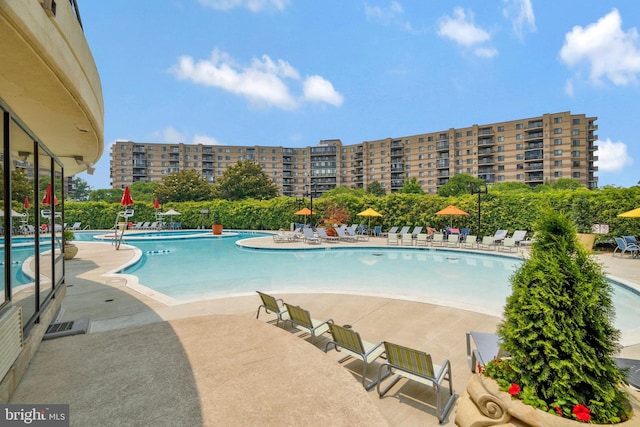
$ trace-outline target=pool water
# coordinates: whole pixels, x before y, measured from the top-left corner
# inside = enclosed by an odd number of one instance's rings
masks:
[[[357,293],[415,300],[469,309],[475,311],[500,316],[507,297],[511,292],[509,278],[521,263],[520,259],[475,253],[426,249],[354,248],[323,250],[255,250],[241,248],[235,244],[236,240],[256,236],[241,233],[235,238],[211,238],[128,242],[142,249],[143,256],[140,262],[126,269],[124,273],[136,275],[141,284],[181,302],[200,299],[250,293],[258,290],[275,293],[318,292]],[[639,295],[629,288],[614,285],[613,298],[617,313],[616,326],[623,330],[637,327]]]

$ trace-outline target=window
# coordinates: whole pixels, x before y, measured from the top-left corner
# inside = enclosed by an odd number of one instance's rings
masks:
[[[576,150],[574,151],[572,151],[572,157],[580,157],[580,151]]]
[[[504,175],[498,175],[498,181],[504,181],[505,179]]]
[[[573,178],[575,178],[579,179],[581,175],[580,172],[573,172],[572,175]]]
[[[502,162],[503,160],[504,162],[504,156],[500,155],[502,156],[498,156],[498,161]]]
[[[516,166],[516,169],[519,170],[523,170],[524,168],[524,164],[520,163],[519,162]]]
[[[466,162],[466,164],[473,164],[473,159],[467,159]]]
[[[561,134],[562,132],[562,128],[554,128],[553,133],[556,134]]]
[[[456,132],[455,136],[458,137],[462,137],[462,132]]]
[[[577,147],[575,146],[580,146],[580,140],[573,140],[572,142],[572,146]]]
[[[471,132],[470,130],[466,132],[466,136],[473,136],[472,130]]]
[[[562,171],[555,171],[554,173],[554,177],[560,178],[561,176],[562,178]]]
[[[562,117],[555,117],[553,121],[553,122],[557,124],[558,123],[562,123]]]
[[[580,161],[575,161],[575,159],[572,163],[572,167],[580,167],[580,163],[581,165]]]
[[[504,132],[504,126],[498,126],[497,129],[498,132]]]
[[[496,151],[500,152],[504,152],[505,151],[505,147],[503,146],[498,146],[498,150]]]
[[[504,136],[498,136],[497,141],[500,142],[504,142]]]
[[[466,143],[467,146],[473,146],[473,141],[471,140],[467,140]]]
[[[516,149],[521,150],[525,147],[523,145],[522,143],[518,143],[517,145],[516,143]]]
[[[580,120],[579,118],[576,118],[572,119],[572,124],[574,125],[578,125],[580,124]]]
[[[557,156],[561,156],[562,154],[562,150],[554,150],[553,154]]]
[[[472,155],[473,153],[473,151],[471,150],[466,150],[466,154],[468,155]]]
[[[523,180],[524,178],[523,174],[516,174],[516,180]]]
[[[562,139],[560,138],[558,139],[554,139],[554,145],[562,145]]]
[[[516,123],[516,129],[523,129],[523,125],[522,123],[518,123],[517,125]]]
[[[504,165],[498,165],[498,171],[504,171],[505,167],[504,169]]]
[[[572,131],[572,135],[577,136],[575,135],[580,135],[580,130],[578,129],[573,129]]]
[[[561,167],[562,165],[562,160],[555,160],[554,163],[554,167]]]
[[[523,139],[523,135],[521,134],[516,134],[516,140],[521,140]]]

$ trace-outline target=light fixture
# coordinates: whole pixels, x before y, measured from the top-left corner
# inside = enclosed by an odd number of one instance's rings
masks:
[[[83,156],[78,155],[74,155],[73,158],[79,166],[87,166],[86,172],[90,175],[91,175],[95,172],[95,168],[94,168],[92,163],[84,161],[84,160]]]

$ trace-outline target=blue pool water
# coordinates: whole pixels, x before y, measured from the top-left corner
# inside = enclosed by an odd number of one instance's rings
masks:
[[[506,297],[511,293],[509,277],[521,263],[519,259],[474,253],[425,249],[381,249],[349,248],[346,244],[331,250],[259,250],[243,249],[235,244],[236,240],[256,236],[252,234],[241,233],[233,238],[214,238],[128,241],[142,250],[143,256],[140,262],[123,272],[138,276],[140,284],[180,301],[227,296],[252,292],[259,290],[276,293],[293,292],[336,292],[384,295],[466,308],[501,316]],[[637,328],[640,295],[627,287],[615,286],[613,298],[617,313],[616,326],[622,330]]]

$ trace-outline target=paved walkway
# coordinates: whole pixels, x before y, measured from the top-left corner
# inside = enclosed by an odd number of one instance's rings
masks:
[[[79,256],[66,264],[68,290],[60,320],[90,319],[90,333],[43,342],[12,399],[11,403],[71,403],[71,425],[134,426],[257,425],[438,425],[433,408],[420,401],[434,402],[428,391],[403,383],[397,384],[385,398],[379,399],[375,390],[366,392],[359,383],[359,362],[335,363],[342,356],[334,351],[323,353],[326,337],[311,342],[274,325],[270,316],[254,319],[259,300],[256,294],[168,306],[152,296],[139,293],[126,286],[126,281],[110,274],[136,257],[136,250],[124,246],[118,251],[109,244],[78,242]],[[471,374],[466,361],[465,332],[472,330],[493,332],[500,318],[458,309],[395,299],[349,295],[296,293],[277,296],[308,309],[318,319],[332,318],[338,324],[350,323],[368,341],[388,340],[431,352],[435,362],[451,359],[455,392],[462,395]],[[640,260],[621,259],[606,254],[597,256],[610,273],[623,280],[638,283]],[[639,340],[627,343],[620,356],[640,359]],[[455,409],[443,425],[454,425]],[[259,244],[274,245],[273,240],[267,237]],[[368,244],[385,244],[372,239]]]

